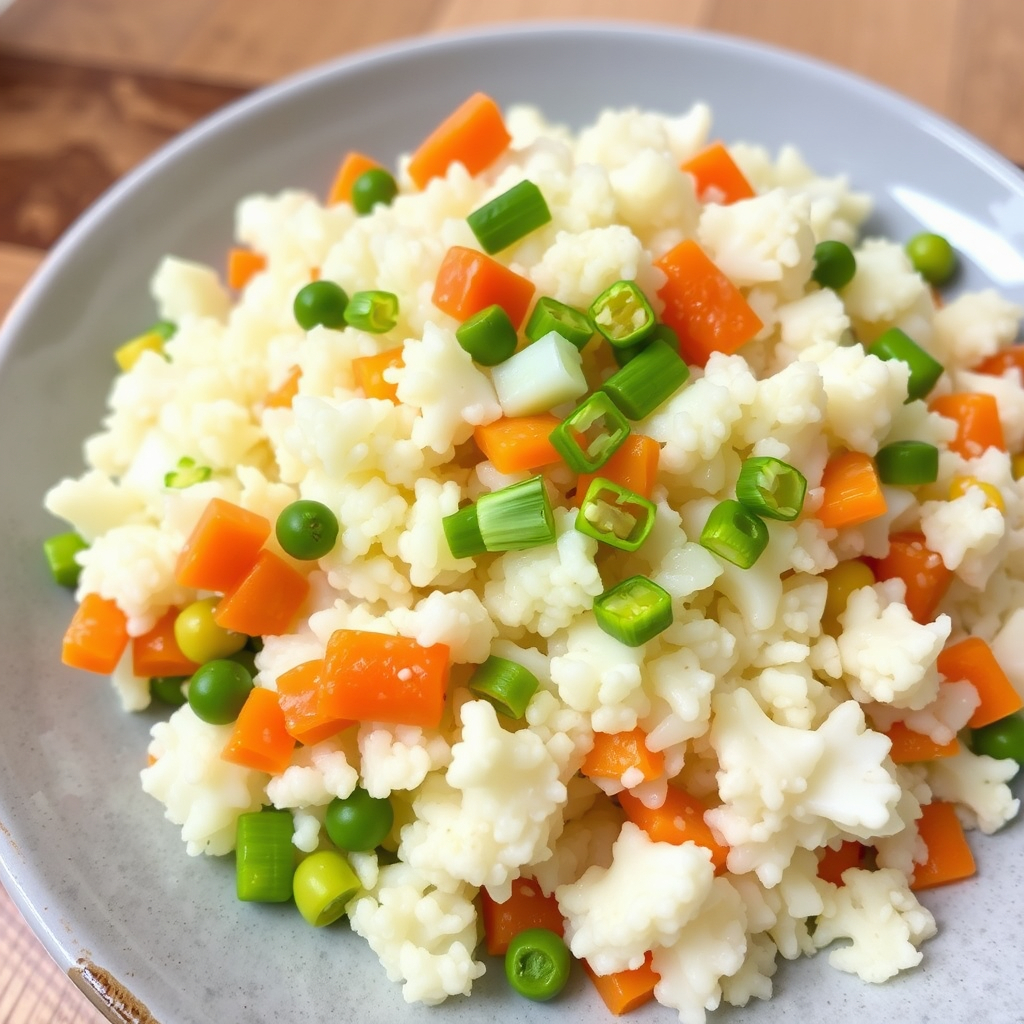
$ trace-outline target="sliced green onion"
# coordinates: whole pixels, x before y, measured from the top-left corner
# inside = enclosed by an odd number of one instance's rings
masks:
[[[641,341],[628,346],[612,346],[612,353],[617,365],[621,367],[631,360],[652,342],[659,339],[665,342],[677,353],[679,352],[679,341],[678,334],[666,324],[657,324],[653,330]]]
[[[599,469],[624,442],[630,433],[628,422],[609,396],[598,390],[592,394],[551,432],[550,441],[570,468],[579,473],[591,473]]]
[[[160,320],[153,324],[149,331],[159,334],[164,340],[169,340],[177,333],[177,325],[169,320]]]
[[[294,865],[294,848],[292,842],[294,827],[291,813],[285,810],[244,813],[238,817],[236,828],[236,889],[238,900],[252,902],[287,902],[292,896]]]
[[[647,345],[602,385],[601,389],[611,397],[619,409],[631,420],[644,419],[685,383],[689,376],[689,369],[685,363],[666,341],[658,338]]]
[[[621,582],[595,598],[593,609],[596,620],[601,629],[625,645],[632,647],[640,646],[659,634],[671,624],[673,617],[671,596],[667,591],[646,577],[638,575]]]
[[[484,251],[489,254],[497,253],[551,220],[551,213],[539,188],[532,181],[524,180],[470,214],[466,220]]]
[[[614,347],[629,346],[637,343],[652,331],[655,325],[655,316],[647,298],[633,281],[622,280],[613,284],[598,296],[591,305],[588,311],[597,331]]]
[[[554,330],[581,350],[594,334],[594,326],[587,314],[550,296],[546,296],[539,298],[524,329],[525,336],[533,342]]]
[[[355,292],[349,300],[344,312],[344,323],[357,329],[372,333],[383,333],[391,329],[397,324],[398,298],[394,293],[377,290]]]
[[[515,719],[521,719],[539,684],[538,680],[528,669],[513,661],[491,654],[473,673],[468,684],[470,690],[491,703],[500,713]]]
[[[657,507],[650,500],[635,492],[609,480],[598,476],[591,481],[580,507],[576,520],[576,530],[611,546],[627,551],[636,551],[646,539],[654,525]]]
[[[794,467],[773,457],[751,457],[742,463],[736,486],[736,496],[739,502],[751,511],[761,516],[783,521],[790,521],[796,519],[802,508],[807,486],[806,478]]]
[[[565,402],[574,401],[586,393],[589,388],[582,367],[582,356],[575,346],[554,330],[517,353],[492,369],[492,382],[502,411],[508,416],[524,416],[547,411]]]
[[[328,926],[342,916],[349,901],[361,887],[358,877],[342,854],[332,850],[321,850],[311,854],[299,863],[294,873],[292,890],[296,905],[307,922],[316,927]]]
[[[556,537],[552,509],[542,476],[538,475],[525,481],[508,486],[497,491],[481,495],[476,504],[479,531],[487,552],[521,550],[553,543]]]
[[[505,361],[515,353],[518,341],[516,329],[508,315],[500,305],[495,304],[483,309],[466,320],[456,329],[456,338],[463,349],[467,351],[476,363],[486,366],[494,366]]]
[[[943,372],[943,366],[919,346],[901,329],[893,327],[886,331],[868,347],[867,352],[883,360],[897,359],[907,363],[910,369],[910,375],[908,383],[908,401],[924,398],[932,389]]]
[[[728,498],[716,505],[709,516],[699,539],[700,544],[713,553],[741,568],[750,568],[758,559],[768,544],[769,534],[766,526],[760,518],[737,501]]]
[[[487,550],[480,533],[476,504],[470,504],[454,513],[442,518],[442,527],[451,553],[454,558],[472,557],[483,553]]]
[[[185,456],[178,460],[177,468],[165,474],[164,479],[164,486],[169,488],[182,489],[210,479],[212,471],[210,467],[198,465],[193,458]]]
[[[910,440],[891,443],[881,447],[874,458],[881,483],[906,486],[932,483],[937,480],[939,464],[939,452],[936,446],[920,441]]]
[[[59,585],[70,588],[76,588],[82,568],[78,563],[75,556],[80,552],[87,549],[89,545],[74,530],[49,537],[43,543],[43,551],[54,580]]]

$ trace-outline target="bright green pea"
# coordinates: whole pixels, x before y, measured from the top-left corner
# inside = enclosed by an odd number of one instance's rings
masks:
[[[152,677],[150,681],[150,692],[152,697],[162,703],[176,707],[184,704],[187,698],[183,689],[184,684],[188,681],[188,677]]]
[[[837,291],[849,284],[856,272],[856,262],[854,254],[848,245],[839,241],[829,240],[817,244],[814,251],[815,266],[811,277],[820,285]]]
[[[363,215],[370,213],[376,204],[390,205],[399,191],[394,178],[386,169],[378,167],[369,169],[357,177],[353,183],[351,191],[352,205],[358,214]]]
[[[295,558],[305,560],[315,560],[325,556],[333,549],[339,532],[339,524],[337,518],[330,508],[320,502],[304,499],[292,503],[285,507],[277,518],[275,530],[277,540],[285,552]]]
[[[1000,759],[1012,759],[1024,766],[1024,717],[1018,714],[1014,714],[972,731],[970,745],[974,753],[981,754]]]
[[[213,597],[194,602],[180,611],[174,622],[174,636],[179,648],[184,656],[199,665],[214,659],[225,658],[244,648],[248,639],[245,634],[225,629],[215,622],[214,613],[220,598]]]
[[[293,312],[298,325],[307,331],[319,325],[334,329],[339,329],[345,326],[344,313],[349,299],[344,290],[334,282],[326,280],[319,280],[307,284],[296,294],[293,304]]]
[[[343,855],[334,851],[325,850],[311,854],[298,864],[293,877],[293,896],[297,907],[307,922],[317,928],[331,924],[344,914],[346,905],[360,887],[359,879]]]
[[[940,286],[948,282],[956,268],[957,262],[956,253],[946,238],[932,232],[922,232],[911,238],[905,245],[905,250],[915,270],[931,285]]]
[[[205,722],[216,725],[231,723],[236,719],[253,687],[252,678],[244,666],[226,659],[216,659],[203,664],[193,675],[188,688],[188,702],[196,716]]]
[[[568,980],[571,962],[569,952],[563,939],[549,929],[533,928],[520,932],[510,941],[505,960],[506,977],[513,988],[522,995],[534,1001],[546,1001],[557,995],[564,987]]]
[[[354,851],[369,851],[379,846],[389,833],[394,821],[394,813],[389,799],[371,797],[364,789],[357,787],[349,797],[333,799],[326,810],[325,825],[329,838],[338,848]]]

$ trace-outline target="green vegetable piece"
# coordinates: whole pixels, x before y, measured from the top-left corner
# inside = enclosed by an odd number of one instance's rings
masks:
[[[257,671],[255,661],[255,652],[246,647],[241,650],[227,656],[227,660],[232,661],[244,667],[251,676],[255,677]]]
[[[306,285],[296,294],[293,304],[293,312],[298,325],[308,332],[318,325],[333,329],[341,329],[345,324],[345,311],[348,304],[348,296],[340,286],[330,280],[317,280]]]
[[[184,456],[178,460],[176,469],[164,474],[164,487],[176,489],[183,489],[193,485],[210,479],[212,472],[211,467],[198,465],[194,459],[188,456]]]
[[[600,468],[625,441],[630,432],[629,424],[610,396],[601,390],[590,395],[551,432],[550,441],[569,467],[578,473],[591,473]]]
[[[452,556],[456,558],[472,557],[486,552],[487,548],[480,533],[476,504],[470,504],[454,513],[442,518],[442,527]]]
[[[351,202],[356,212],[361,215],[369,214],[378,203],[389,207],[398,192],[398,186],[393,176],[384,168],[377,167],[368,169],[357,177],[351,186]]]
[[[880,481],[884,484],[910,486],[931,483],[937,481],[939,465],[939,452],[936,446],[922,441],[909,440],[890,443],[880,448],[875,457],[875,461]]]
[[[609,395],[626,417],[634,421],[644,419],[681,387],[689,378],[689,367],[664,339],[658,339],[650,342],[602,385],[601,390]]]
[[[999,759],[1012,759],[1024,767],[1024,718],[1019,714],[1012,714],[985,726],[972,731],[969,745],[975,754],[984,755]]]
[[[545,296],[538,299],[524,329],[525,336],[531,341],[536,341],[553,330],[581,350],[586,345],[594,334],[594,326],[587,314],[550,296]]]
[[[332,842],[341,849],[351,851],[369,851],[377,848],[390,832],[394,821],[394,812],[389,799],[372,797],[364,788],[356,787],[348,797],[333,799],[328,806],[325,817],[325,827]]]
[[[510,941],[505,958],[505,972],[511,987],[520,994],[534,1001],[547,1001],[559,994],[568,982],[571,965],[571,958],[565,942],[555,933],[545,928],[531,928],[520,932]]]
[[[76,588],[82,568],[75,559],[78,553],[88,549],[89,545],[74,530],[48,537],[43,543],[43,551],[55,583],[68,588]]]
[[[456,338],[463,349],[467,351],[475,362],[484,366],[495,366],[510,358],[516,351],[518,340],[516,329],[508,315],[500,305],[495,304],[485,308],[464,321],[456,330]]]
[[[169,320],[159,320],[150,327],[150,332],[158,334],[164,340],[170,340],[177,332],[177,325]]]
[[[957,257],[955,251],[947,239],[940,235],[928,231],[913,236],[905,245],[905,250],[915,270],[930,284],[937,287],[944,285],[951,279],[957,269]]]
[[[344,321],[350,326],[368,333],[385,333],[396,326],[399,306],[397,294],[379,290],[368,290],[354,293],[344,311]]]
[[[884,360],[899,359],[906,363],[910,369],[907,401],[924,398],[933,388],[944,371],[942,365],[920,347],[902,330],[894,327],[887,330],[866,349],[868,353]]]
[[[334,922],[344,914],[346,905],[360,888],[359,879],[343,855],[335,851],[323,850],[311,854],[299,863],[294,872],[292,890],[296,905],[306,921],[316,927],[324,927]]]
[[[597,331],[614,347],[628,347],[641,341],[654,329],[656,320],[648,299],[633,281],[621,280],[614,283],[597,297],[590,306],[588,313]]]
[[[607,633],[627,646],[636,647],[643,645],[671,625],[673,617],[671,596],[660,586],[641,574],[623,581],[598,596],[594,601],[593,610],[598,625]]]
[[[532,181],[524,180],[470,214],[466,219],[477,240],[485,252],[492,255],[506,248],[551,220],[550,210],[539,188]]]
[[[177,707],[182,705],[188,700],[183,687],[188,681],[189,677],[181,676],[179,677],[154,677],[150,679],[150,693],[153,698],[164,704]]]
[[[651,343],[656,340],[661,340],[671,347],[675,353],[679,354],[679,341],[678,334],[666,324],[656,324],[655,328],[640,342],[626,346],[617,346],[612,348],[612,354],[618,366],[623,367]]]
[[[552,509],[542,476],[537,475],[527,480],[480,496],[476,503],[479,532],[487,551],[491,552],[526,549],[553,543],[556,536]]]
[[[323,558],[333,550],[339,533],[339,522],[333,511],[321,502],[308,499],[301,499],[291,503],[283,509],[276,520],[275,535],[282,549],[293,558],[308,561]]]
[[[288,902],[292,897],[295,851],[292,841],[294,824],[290,811],[263,810],[239,815],[236,826],[236,893],[239,901],[271,903]]]
[[[499,713],[514,719],[521,719],[539,685],[537,677],[522,665],[492,654],[475,670],[468,683],[470,690],[491,703]]]
[[[204,664],[193,674],[188,690],[188,702],[192,710],[202,721],[216,725],[227,724],[235,721],[253,686],[252,678],[242,665],[228,659],[215,659]]]
[[[856,260],[854,254],[848,245],[840,241],[828,240],[817,244],[814,251],[815,266],[812,272],[812,279],[822,286],[838,291],[850,283],[856,272]]]
[[[641,546],[653,528],[657,508],[650,500],[631,490],[599,476],[592,480],[582,501],[575,525],[577,530],[602,542],[619,549],[632,552]]]
[[[700,544],[713,553],[743,569],[750,568],[762,554],[769,541],[768,529],[762,520],[738,501],[727,499],[716,505],[709,516],[699,539]]]
[[[193,602],[181,610],[175,620],[174,627],[175,640],[184,656],[198,665],[216,659],[226,658],[245,647],[247,639],[245,634],[225,629],[215,621],[214,614],[220,598],[212,597]]]
[[[807,480],[795,467],[772,457],[750,457],[742,463],[736,486],[736,499],[749,510],[761,516],[783,521],[794,521],[801,511],[806,492]]]

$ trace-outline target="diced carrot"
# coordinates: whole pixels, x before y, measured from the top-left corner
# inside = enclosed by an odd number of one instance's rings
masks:
[[[817,874],[819,878],[838,886],[842,886],[842,872],[852,867],[859,867],[864,859],[865,849],[863,845],[854,841],[845,841],[836,849],[826,848],[819,861]]]
[[[505,955],[511,940],[522,931],[531,928],[545,928],[562,937],[564,929],[564,922],[555,897],[544,895],[537,883],[531,879],[516,878],[511,884],[511,896],[503,903],[495,902],[484,888],[480,890],[480,912],[483,925],[487,951],[491,955]]]
[[[594,744],[584,759],[581,769],[582,774],[589,777],[619,779],[627,772],[639,770],[643,781],[649,781],[661,776],[664,771],[664,756],[659,752],[650,751],[646,745],[644,732],[639,728],[612,734],[599,732],[594,733]]]
[[[884,514],[887,506],[873,458],[860,452],[843,452],[831,458],[826,465],[821,482],[824,493],[821,505],[815,515],[826,527],[835,528],[858,525]]]
[[[483,253],[460,246],[452,246],[445,255],[436,279],[432,300],[436,307],[459,321],[463,321],[491,305],[497,304],[506,312],[517,330],[522,323],[535,290],[534,284]]]
[[[266,259],[263,255],[248,249],[234,247],[229,251],[228,258],[227,274],[229,286],[234,289],[243,289],[254,276],[266,267]]]
[[[654,989],[660,979],[652,966],[652,955],[649,950],[643,963],[639,968],[602,975],[597,975],[586,960],[582,961],[585,970],[611,1014],[618,1016],[629,1012],[650,1001],[654,996]]]
[[[739,290],[692,239],[686,239],[655,261],[655,265],[665,273],[668,280],[657,293],[665,304],[661,320],[679,335],[680,354],[689,362],[703,367],[714,350],[731,354],[756,335],[764,327],[762,322]]]
[[[988,357],[972,368],[972,372],[997,376],[1001,376],[1009,370],[1018,370],[1024,376],[1024,344],[1015,344]]]
[[[387,368],[403,366],[403,347],[399,346],[374,355],[354,358],[351,363],[356,382],[367,398],[386,399],[397,403],[397,385],[384,379],[383,373]]]
[[[263,550],[245,577],[221,599],[214,612],[214,621],[223,628],[253,636],[280,635],[288,631],[309,591],[308,578],[271,551]]]
[[[339,629],[333,633],[328,643],[321,683],[319,711],[326,717],[359,721],[377,721],[435,728],[439,725],[443,712],[450,665],[449,646],[440,642],[425,648],[409,638],[366,631]]]
[[[929,403],[930,410],[955,421],[957,425],[957,434],[948,447],[967,459],[976,457],[991,447],[1006,451],[1005,441],[996,400],[993,395],[985,393],[955,393],[937,397]]]
[[[380,163],[367,155],[351,150],[343,159],[339,166],[328,194],[327,202],[329,206],[351,201],[352,186],[357,178],[361,176],[365,171],[380,167]]]
[[[124,614],[113,600],[103,598],[94,592],[84,596],[75,612],[63,638],[62,649],[62,662],[68,666],[102,674],[112,674],[128,645],[127,621]]]
[[[157,763],[157,757],[151,753],[147,753],[147,767],[151,767]]]
[[[940,555],[928,549],[923,533],[911,531],[892,534],[889,538],[889,553],[882,559],[864,558],[879,582],[898,577],[904,581],[906,591],[905,602],[913,617],[918,623],[931,623],[938,606],[952,582],[953,574],[944,564]]]
[[[973,713],[968,723],[971,728],[980,728],[1016,712],[1024,706],[1024,702],[996,659],[988,643],[978,637],[970,637],[946,647],[939,655],[936,662],[939,672],[949,681],[967,680],[974,686],[980,697],[980,703]]]
[[[659,443],[646,435],[631,433],[623,444],[617,449],[596,474],[580,474],[577,480],[574,504],[580,506],[588,488],[596,475],[650,499],[656,479],[661,447]]]
[[[949,803],[933,801],[922,808],[922,815],[917,822],[919,834],[928,851],[928,859],[924,864],[916,865],[911,890],[919,890],[968,878],[977,872],[974,859],[953,805]]]
[[[176,562],[175,579],[179,585],[198,589],[225,592],[235,587],[251,568],[271,531],[271,523],[264,517],[219,498],[212,498],[185,544]]]
[[[285,408],[290,407],[297,393],[302,374],[301,368],[297,365],[292,367],[284,381],[276,388],[268,393],[263,402],[263,408]]]
[[[289,766],[296,741],[285,729],[284,716],[275,693],[263,687],[255,687],[248,695],[234,724],[231,735],[221,755],[223,759],[232,763],[274,775],[280,774]]]
[[[560,456],[550,441],[550,434],[560,423],[559,418],[549,413],[515,417],[502,417],[488,424],[474,427],[474,440],[481,451],[500,473],[511,474],[549,465],[559,461]]]
[[[960,744],[956,738],[945,744],[937,744],[927,736],[910,729],[903,722],[895,722],[885,733],[891,741],[890,757],[896,765],[935,760],[956,755],[960,749]]]
[[[323,668],[323,659],[303,663],[279,675],[277,681],[278,700],[283,712],[286,731],[303,745],[312,745],[321,742],[353,724],[351,720],[322,717],[319,708],[320,676]]]
[[[420,144],[409,161],[408,172],[411,179],[422,190],[433,177],[443,177],[453,162],[460,161],[471,175],[476,175],[492,164],[507,148],[511,140],[500,110],[494,100],[479,91],[471,96],[452,113]]]
[[[664,803],[658,808],[649,808],[636,796],[628,791],[617,794],[620,804],[628,819],[644,830],[653,841],[671,843],[677,845],[690,841],[711,851],[711,858],[717,874],[725,870],[728,847],[719,843],[704,820],[704,814],[707,809],[703,802],[682,790],[669,785]]]
[[[704,201],[711,200],[726,204],[754,197],[756,193],[721,141],[716,141],[681,165],[680,169],[694,176],[698,196]]]
[[[170,608],[147,634],[132,638],[133,674],[141,678],[167,676],[182,676],[191,675],[199,666],[188,658],[181,652],[174,634],[174,624],[178,615],[178,609]]]

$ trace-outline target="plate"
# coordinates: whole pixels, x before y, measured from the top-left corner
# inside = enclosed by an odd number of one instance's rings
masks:
[[[171,1024],[275,1024],[348,1019],[364,1022],[491,1021],[498,1024],[556,1019],[610,1019],[580,970],[557,1005],[532,1005],[508,992],[496,963],[467,999],[452,999],[441,1010],[406,1006],[367,946],[344,927],[314,932],[289,908],[236,903],[231,859],[190,859],[159,806],[136,783],[153,717],[123,715],[105,680],[61,669],[58,642],[72,610],[71,598],[49,582],[39,545],[55,526],[41,509],[42,494],[61,476],[81,472],[80,440],[98,428],[112,374],[111,347],[154,317],[146,282],[161,255],[170,252],[219,265],[231,234],[233,205],[247,193],[299,184],[323,193],[343,152],[354,147],[390,162],[475,89],[487,91],[501,103],[540,104],[550,117],[580,127],[609,104],[683,111],[698,99],[713,105],[716,136],[778,145],[795,141],[820,174],[844,173],[878,202],[868,230],[904,238],[923,225],[945,233],[966,256],[963,286],[993,285],[1024,304],[1024,180],[1013,167],[953,126],[889,92],[826,66],[733,39],[637,26],[577,24],[516,27],[418,41],[332,64],[255,94],[185,133],[108,193],[68,232],[17,303],[0,340],[0,566],[0,858],[4,883],[52,954],[112,1020],[160,1021]],[[1024,983],[1009,963],[1024,945],[1024,920],[1015,909],[1024,862],[1020,823],[995,837],[973,839],[980,873],[971,881],[924,895],[942,931],[924,946],[924,967],[878,988],[830,969],[825,956],[780,966],[772,1001],[717,1011],[712,1021],[766,1024],[803,1018],[862,1024],[863,1020],[963,1021],[980,1014],[992,1024],[1020,1024]],[[648,1006],[637,1018],[652,1022],[676,1020],[674,1012]]]

